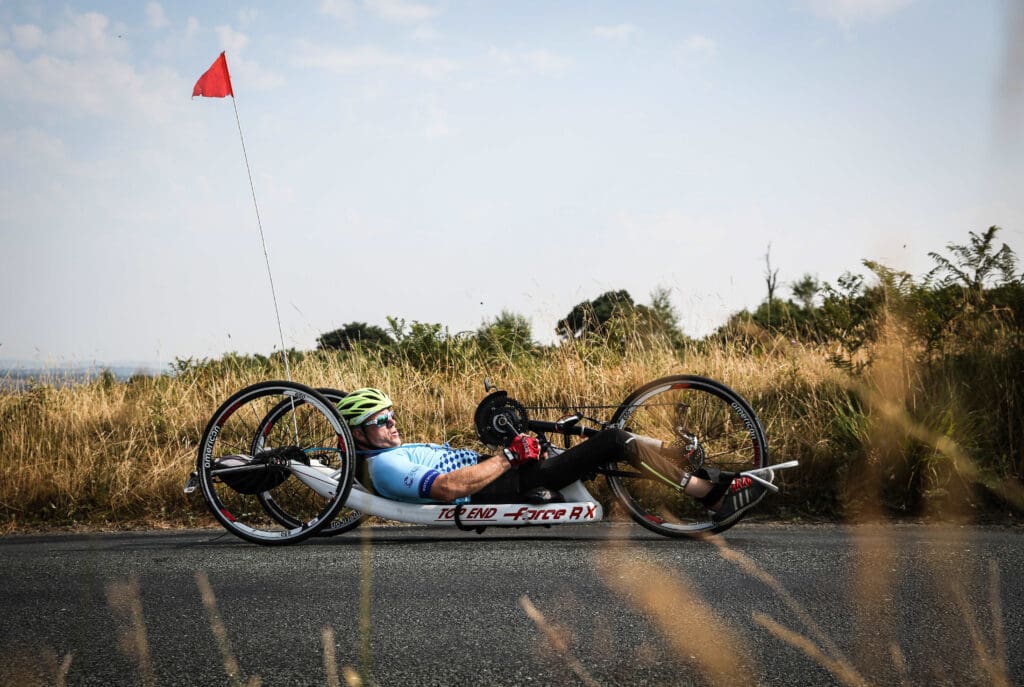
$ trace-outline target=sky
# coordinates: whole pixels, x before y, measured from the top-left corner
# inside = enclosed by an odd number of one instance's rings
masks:
[[[766,255],[778,273],[779,296],[806,273],[830,283],[868,258],[920,276],[934,264],[927,255],[998,224],[1000,240],[1024,257],[1024,3],[1007,0],[707,0],[549,2],[528,0],[316,0],[309,2],[0,2],[0,359],[49,364],[213,358],[228,352],[268,354],[282,347],[312,350],[319,335],[353,321],[386,326],[387,316],[446,325],[451,333],[474,329],[506,310],[529,318],[535,340],[553,341],[555,323],[577,303],[620,288],[646,304],[655,288],[668,288],[685,333],[699,337],[766,298]],[[236,98],[191,98],[192,86],[224,50]]]

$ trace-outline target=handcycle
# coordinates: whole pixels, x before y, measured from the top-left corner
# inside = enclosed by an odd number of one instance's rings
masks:
[[[616,499],[637,524],[666,537],[699,537],[723,532],[741,519],[715,523],[710,512],[658,470],[611,461],[560,491],[563,502],[492,504],[399,502],[374,494],[364,460],[358,455],[350,430],[334,406],[345,392],[327,388],[316,389],[291,381],[265,381],[237,391],[216,410],[202,434],[195,468],[184,485],[186,494],[199,490],[215,519],[233,535],[261,545],[292,544],[313,536],[333,536],[355,529],[370,516],[416,524],[443,525],[481,533],[487,527],[546,526],[598,522],[604,518],[604,508],[582,482],[603,475]],[[479,439],[488,446],[506,445],[520,432],[533,432],[549,455],[564,450],[577,438],[586,439],[607,428],[620,428],[668,449],[683,470],[691,473],[703,467],[744,474],[777,493],[772,474],[797,465],[796,460],[769,466],[769,451],[764,429],[748,402],[722,383],[697,375],[674,375],[650,382],[634,390],[619,405],[527,406],[485,382],[487,394],[475,409],[474,424]],[[560,411],[555,419],[543,420],[530,418],[530,411]],[[607,421],[587,414],[614,409]],[[551,442],[550,436],[562,436],[562,447]]]

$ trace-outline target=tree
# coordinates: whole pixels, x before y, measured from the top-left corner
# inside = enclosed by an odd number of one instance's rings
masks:
[[[687,339],[679,325],[679,315],[671,301],[671,290],[662,286],[658,286],[651,293],[650,307],[641,305],[637,307],[648,312],[651,320],[654,332],[663,336],[675,347],[682,346]]]
[[[492,321],[483,323],[477,330],[476,335],[477,342],[484,350],[497,350],[506,353],[531,350],[534,345],[532,338],[531,326],[529,320],[520,314],[503,309],[499,316]]]
[[[938,276],[942,286],[960,285],[978,302],[982,301],[986,285],[1008,284],[1015,281],[1016,256],[1006,243],[1002,244],[998,251],[994,251],[994,240],[1001,227],[993,225],[981,235],[969,231],[969,245],[947,244],[946,249],[953,254],[952,259],[934,252],[928,254],[937,264],[927,275],[928,280]],[[996,281],[997,274],[1002,281]]]
[[[769,242],[765,256],[765,270],[764,274],[767,288],[766,309],[767,323],[770,327],[772,320],[772,306],[776,299],[774,295],[778,279],[778,269],[773,270],[770,259],[770,251],[771,245]]]
[[[772,269],[770,258],[770,251],[771,245],[769,242],[765,256],[765,270],[764,274],[767,288],[767,302],[770,303],[774,300],[774,295],[778,279],[778,269]]]
[[[395,342],[386,331],[379,327],[361,322],[351,322],[338,329],[326,333],[317,338],[318,350],[351,350],[357,344],[366,347],[388,347]]]
[[[416,321],[407,324],[404,318],[388,316],[387,319],[390,332],[395,343],[394,348],[398,355],[417,367],[423,369],[436,369],[446,367],[450,362],[453,354],[458,346],[458,340],[450,334],[447,328],[440,323],[427,323]]]
[[[802,306],[805,310],[810,311],[814,308],[814,301],[823,286],[814,275],[807,273],[799,280],[791,284],[791,291],[794,297]]]
[[[584,301],[576,305],[567,316],[558,322],[556,328],[556,333],[564,339],[579,338],[590,332],[597,331],[618,312],[634,309],[634,302],[627,290],[607,291],[591,301]]]

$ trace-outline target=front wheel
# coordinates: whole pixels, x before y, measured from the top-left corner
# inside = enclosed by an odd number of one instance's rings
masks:
[[[245,540],[264,545],[278,545],[298,542],[314,534],[332,520],[344,506],[353,483],[355,448],[349,429],[332,403],[316,390],[294,382],[272,381],[259,383],[240,390],[221,405],[211,418],[202,436],[197,463],[199,483],[204,498],[213,515],[228,531]],[[265,418],[273,411],[289,408],[284,418],[260,443],[254,441]],[[285,523],[270,514],[263,505],[269,498],[291,517]]]
[[[690,473],[702,467],[737,472],[763,467],[768,464],[768,447],[763,428],[747,401],[723,384],[708,378],[690,375],[678,375],[655,380],[636,390],[625,399],[613,415],[610,426],[658,440],[675,456],[674,461],[681,470]],[[738,520],[723,525],[713,522],[710,512],[697,500],[683,494],[681,489],[624,463],[612,466],[607,478],[613,492],[637,523],[664,536],[675,537],[694,537],[724,531]]]

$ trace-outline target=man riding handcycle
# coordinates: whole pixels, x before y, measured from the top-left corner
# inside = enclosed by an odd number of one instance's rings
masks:
[[[264,382],[238,392],[222,405],[204,431],[197,469],[185,491],[200,487],[211,512],[226,528],[242,538],[262,544],[290,543],[315,534],[338,534],[359,525],[369,515],[408,522],[455,525],[464,529],[598,521],[604,510],[582,482],[603,473],[614,494],[637,523],[666,536],[696,536],[723,531],[734,524],[775,487],[773,470],[794,466],[794,462],[768,467],[768,452],[763,430],[747,402],[722,384],[699,376],[681,375],[654,381],[633,392],[606,422],[582,414],[602,406],[583,406],[550,422],[529,418],[527,408],[501,390],[487,395],[478,407],[473,420],[482,443],[503,448],[491,454],[439,444],[402,442],[392,400],[380,390],[365,387],[347,394],[331,389],[314,390],[291,382]],[[564,449],[549,442],[551,434],[584,439]]]

